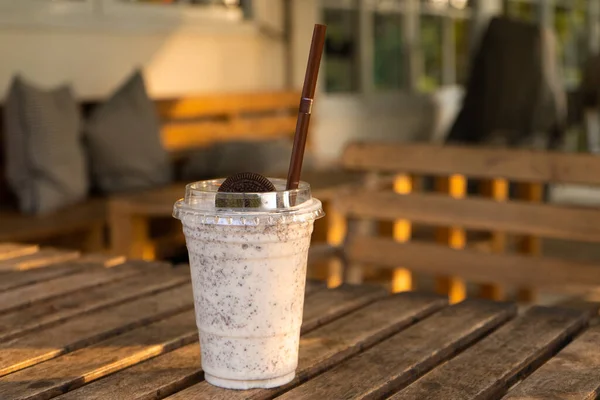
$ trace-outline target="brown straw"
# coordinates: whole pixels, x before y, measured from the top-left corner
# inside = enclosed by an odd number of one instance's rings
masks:
[[[287,190],[297,189],[299,184],[308,130],[316,86],[320,63],[325,41],[326,25],[315,24],[304,82],[300,104],[293,146],[287,180]]]

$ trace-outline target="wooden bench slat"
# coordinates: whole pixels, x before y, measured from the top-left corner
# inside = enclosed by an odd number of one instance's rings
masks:
[[[0,316],[0,341],[5,341],[27,333],[54,325],[83,314],[89,313],[130,301],[178,286],[190,281],[189,269],[178,267],[176,271],[155,271],[151,273],[143,273],[139,270],[133,276],[91,288],[37,304],[26,309],[19,310]]]
[[[54,264],[43,268],[20,271],[4,272],[0,273],[0,292],[25,286],[71,274],[78,273],[81,269],[97,267],[109,267],[119,265],[125,261],[124,257],[119,256],[101,255],[85,255],[79,258],[62,263]]]
[[[494,399],[501,395],[523,374],[547,360],[555,351],[561,347],[575,334],[583,328],[587,320],[587,313],[577,311],[534,307],[519,318],[507,324],[449,361],[436,368],[389,399],[400,400],[431,398],[450,400],[470,398],[485,399]]]
[[[95,225],[100,226],[105,223],[105,199],[90,199],[83,202],[46,215],[26,215],[15,212],[0,211],[0,220],[2,223],[0,226],[0,241],[40,241],[47,238],[85,230]]]
[[[165,120],[183,118],[190,118],[202,116],[210,116],[265,111],[291,109],[297,109],[299,105],[301,93],[294,91],[287,92],[272,92],[206,95],[190,96],[182,99],[164,100],[157,101],[157,110],[161,119]]]
[[[255,399],[270,399],[308,379],[317,375],[326,369],[352,356],[362,349],[367,348],[436,311],[447,304],[447,300],[436,296],[425,296],[412,293],[402,293],[384,299],[371,304],[315,330],[301,338],[299,361],[295,379],[287,385],[278,388],[267,390],[256,389],[244,391],[234,391],[222,389],[211,385],[206,382],[199,383],[173,395],[168,399],[175,400],[206,398],[217,400]]]
[[[12,243],[0,243],[0,261],[31,254],[36,252],[40,249],[38,245],[27,245]]]
[[[574,154],[555,152],[494,148],[448,146],[439,146],[424,144],[394,143],[352,143],[345,150],[342,158],[344,166],[350,169],[383,171],[381,172],[428,174],[446,176],[450,174],[460,174],[472,178],[504,178],[515,181],[536,182],[576,183],[582,184],[600,185],[600,175],[596,173],[600,168],[600,158],[594,155],[578,153]]]
[[[412,382],[432,368],[440,364],[508,320],[516,314],[515,305],[468,300],[444,309],[428,318],[406,329],[368,350],[354,357],[280,397],[282,399],[350,399],[383,398]]]
[[[458,250],[439,245],[421,242],[398,243],[389,239],[369,237],[359,237],[352,241],[348,250],[349,259],[356,262],[376,265],[380,267],[393,268],[401,265],[411,270],[434,275],[443,275],[451,271],[455,275],[476,283],[487,283],[491,281],[499,283],[552,288],[558,290],[564,290],[568,285],[579,286],[600,286],[600,267],[596,264],[514,254],[495,254],[466,249]]]
[[[336,204],[340,211],[351,216],[388,220],[406,218],[412,222],[442,226],[459,226],[464,228],[527,234],[565,239],[596,242],[600,242],[600,211],[593,209],[574,208],[514,201],[508,202],[500,202],[489,199],[468,198],[458,199],[442,195],[417,193],[401,195],[390,192],[377,193],[361,191],[340,198]]]
[[[247,140],[268,139],[280,137],[291,137],[296,125],[297,116],[272,116],[268,117],[262,117],[239,119],[228,121],[170,122],[163,125],[161,131],[162,144],[169,152],[174,152],[207,146],[213,143],[234,140]]]
[[[64,400],[85,398],[89,400],[109,398],[114,395],[123,398],[146,398],[150,399],[169,394],[198,382],[202,379],[199,345],[194,343],[121,371],[63,396]],[[307,287],[302,329],[303,334],[312,330],[355,309],[357,305],[357,300],[364,298],[368,299],[379,290],[355,290],[356,288],[345,287],[338,290],[327,290],[315,292],[309,288],[314,287],[318,289],[321,285],[313,286],[309,281]],[[335,301],[339,301],[338,306],[327,309],[322,309],[322,303],[331,304]],[[193,330],[190,334],[197,338],[197,331]],[[343,290],[348,296],[339,295]]]
[[[78,317],[70,320],[58,326],[35,332],[26,335],[0,344],[0,376],[5,375],[58,356],[98,342],[107,338],[166,317],[193,307],[191,285],[185,285],[158,294]]]
[[[81,255],[78,251],[62,250],[50,248],[42,249],[37,252],[1,261],[0,262],[0,272],[7,271],[19,271],[45,267],[51,265],[76,259]]]
[[[531,375],[512,389],[504,399],[513,400],[560,399],[594,399],[600,397],[600,357],[598,350],[600,343],[600,326],[596,326],[584,332],[584,333]]]
[[[57,297],[68,295],[68,294],[122,279],[138,274],[140,271],[132,268],[120,267],[112,269],[98,268],[83,270],[79,271],[81,272],[70,275],[0,293],[0,315],[12,311],[18,310],[38,303],[47,301]]]

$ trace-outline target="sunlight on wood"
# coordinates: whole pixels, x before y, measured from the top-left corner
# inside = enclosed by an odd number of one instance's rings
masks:
[[[451,277],[443,277],[436,280],[436,292],[443,294],[447,294],[451,304],[459,302],[466,298],[466,286],[465,282],[457,278]],[[445,178],[438,178],[436,184],[437,191],[444,192],[455,198],[462,198],[466,197],[467,180],[464,176],[456,174]],[[456,249],[463,249],[466,244],[466,234],[465,230],[459,227],[450,227],[448,228],[440,228],[436,233],[436,238],[438,242],[447,244],[450,247]]]
[[[326,241],[330,246],[337,247],[342,245],[347,231],[347,224],[344,215],[339,212],[328,202],[326,210],[327,226]],[[343,278],[343,262],[338,258],[328,261],[327,285],[330,289],[341,285]]]
[[[0,246],[0,261],[22,256],[29,255],[35,253],[40,250],[38,245],[24,245],[12,243],[2,243]]]
[[[392,280],[392,292],[395,293],[405,291],[409,291],[413,288],[412,275],[408,269],[404,268],[398,268],[393,271]],[[410,221],[406,220],[395,220],[393,227],[393,237],[395,241],[404,242],[410,240],[412,232],[412,226]],[[409,175],[402,174],[395,177],[393,188],[395,193],[402,194],[409,194],[413,188],[413,181]]]
[[[505,201],[508,199],[509,191],[509,183],[506,179],[498,178],[484,183],[489,184],[489,191],[483,194],[497,201]],[[506,297],[503,289],[500,285],[494,284],[485,284],[481,286],[480,293],[481,297],[494,300],[502,300]],[[505,251],[506,243],[506,232],[491,232],[491,253],[501,253]]]
[[[522,183],[518,185],[517,192],[519,199],[531,202],[538,203],[543,202],[543,185],[538,183]],[[528,235],[530,236],[524,236],[518,239],[517,250],[519,253],[526,254],[533,256],[537,256],[541,255],[541,240],[539,237]],[[535,291],[530,288],[519,288],[517,291],[517,300],[524,302],[534,302],[537,296]]]
[[[338,246],[342,244],[346,234],[347,227],[346,220],[343,214],[337,211],[332,207],[328,207],[326,212],[327,224],[327,243],[332,246]]]
[[[336,258],[329,261],[327,267],[328,267],[327,282],[327,288],[334,288],[342,284],[343,271],[343,267],[341,259]]]

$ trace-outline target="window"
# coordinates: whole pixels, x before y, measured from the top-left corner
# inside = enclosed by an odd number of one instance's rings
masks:
[[[453,21],[454,25],[455,47],[455,61],[456,83],[463,85],[467,82],[470,66],[469,53],[470,50],[469,45],[469,31],[468,20],[464,19],[457,19]]]
[[[567,87],[572,87],[576,86],[580,83],[581,75],[580,66],[585,62],[585,3],[581,1],[574,1],[571,7],[564,5],[557,5],[555,9],[554,22],[554,28],[557,40],[557,55],[559,63],[563,68],[564,79]]]
[[[506,15],[512,18],[521,20],[529,22],[537,22],[538,20],[539,11],[538,8],[539,6],[530,0],[509,0],[505,2],[505,15]]]
[[[443,30],[442,26],[443,22],[442,17],[430,15],[422,15],[420,22],[420,38],[422,58],[422,72],[418,84],[418,88],[424,92],[430,92],[434,90],[442,84],[442,70],[443,66],[442,55]]]
[[[325,87],[327,92],[354,92],[358,90],[358,67],[357,63],[358,55],[358,39],[357,37],[358,13],[357,9],[345,8],[335,8],[325,9],[323,15],[325,24],[328,26],[325,51],[324,67],[325,71]]]
[[[359,92],[364,85],[365,91],[396,91],[416,88],[421,91],[432,91],[444,83],[454,83],[455,77],[465,78],[468,60],[467,19],[470,14],[469,0],[321,0],[323,7],[323,20],[328,26],[328,37],[325,52],[324,74],[326,92]],[[372,62],[360,62],[361,45],[368,50],[368,54],[372,54]],[[451,33],[450,38],[444,37],[449,28]],[[415,79],[409,82],[409,77],[415,75]],[[366,21],[362,27],[358,21]],[[370,78],[371,82],[360,82]]]
[[[374,52],[374,76],[373,76],[375,90],[381,90],[400,89],[406,87],[404,67],[405,59],[402,36],[402,25],[403,27],[402,15],[397,13],[385,13],[375,12],[373,28]]]

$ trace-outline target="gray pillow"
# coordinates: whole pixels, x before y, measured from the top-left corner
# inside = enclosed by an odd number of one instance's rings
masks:
[[[171,181],[172,173],[167,151],[162,147],[160,139],[160,127],[155,106],[147,94],[143,77],[140,71],[136,71],[124,85],[118,89],[110,99],[96,108],[84,126],[84,131],[89,153],[92,173],[95,183],[100,190],[108,193],[128,191],[163,185]]]
[[[8,184],[17,197],[20,209],[23,213],[34,214],[48,213],[73,204],[86,197],[88,190],[88,178],[80,132],[81,122],[79,108],[69,86],[63,86],[52,90],[44,91],[27,84],[19,77],[15,77],[5,102],[4,113],[4,124],[6,171]]]
[[[182,178],[187,181],[225,177],[240,172],[254,172],[270,176],[286,176],[287,169],[288,171],[293,142],[289,139],[275,139],[273,140],[241,141],[221,142],[194,152],[183,167]],[[303,171],[308,171],[313,167],[314,161],[310,153],[306,151],[303,163]]]

